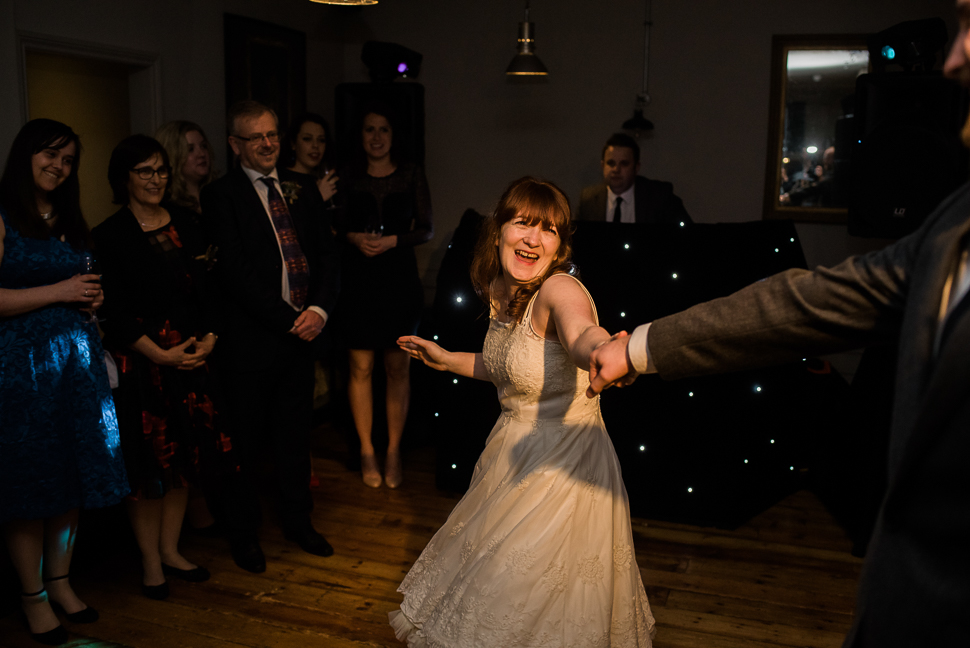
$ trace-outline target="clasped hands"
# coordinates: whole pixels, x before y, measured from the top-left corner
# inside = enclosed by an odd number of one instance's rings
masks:
[[[638,375],[629,359],[628,348],[630,337],[626,331],[620,331],[612,336],[609,341],[602,342],[593,349],[589,357],[589,369],[590,385],[586,392],[587,398],[592,398],[611,386],[623,387],[633,383]]]

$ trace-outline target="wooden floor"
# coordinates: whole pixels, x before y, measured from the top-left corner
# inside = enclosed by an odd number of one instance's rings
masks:
[[[275,524],[266,523],[260,533],[269,569],[263,574],[250,574],[234,566],[224,540],[185,535],[182,546],[184,555],[210,569],[214,577],[202,585],[171,581],[171,598],[158,603],[141,596],[137,552],[123,550],[76,570],[73,582],[81,597],[101,612],[101,621],[90,625],[73,625],[70,646],[195,647],[355,647],[400,646],[387,623],[387,614],[401,602],[396,586],[459,498],[434,489],[431,449],[406,454],[406,482],[400,490],[369,489],[336,458],[316,458],[313,465],[322,485],[315,492],[314,524],[334,546],[337,554],[325,559],[306,554],[284,540]],[[733,532],[637,519],[633,520],[637,559],[657,621],[656,648],[700,648],[837,647],[851,624],[860,560],[849,555],[850,543],[813,494],[798,492]],[[0,617],[0,647],[13,648],[35,646],[14,613]]]

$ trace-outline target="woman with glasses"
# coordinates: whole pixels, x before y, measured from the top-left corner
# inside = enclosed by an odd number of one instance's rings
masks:
[[[109,506],[119,502],[129,490],[123,463],[118,453],[118,428],[99,337],[87,311],[98,308],[104,300],[97,275],[85,270],[85,256],[90,248],[90,235],[80,209],[78,171],[81,149],[78,137],[69,126],[49,119],[35,119],[24,125],[13,142],[0,183],[0,523],[11,562],[20,580],[22,611],[34,640],[52,646],[69,640],[54,611],[64,613],[69,623],[89,623],[98,619],[98,613],[77,597],[68,578],[80,509]]]
[[[178,553],[178,541],[187,501],[188,483],[198,481],[200,463],[206,478],[234,467],[228,452],[232,445],[222,429],[213,394],[213,375],[206,361],[217,341],[207,287],[206,248],[201,230],[192,213],[165,200],[171,173],[167,153],[157,141],[141,134],[124,139],[112,152],[108,173],[115,203],[123,207],[93,231],[106,296],[110,294],[111,306],[102,310],[106,347],[114,354],[119,370],[119,386],[115,392],[123,451],[132,491],[128,499],[128,512],[142,556],[144,595],[159,600],[170,594],[166,575],[194,582],[206,581],[210,574]]]

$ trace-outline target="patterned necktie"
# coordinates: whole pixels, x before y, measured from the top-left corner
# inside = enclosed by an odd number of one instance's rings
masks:
[[[622,217],[621,206],[623,199],[619,195],[616,199],[612,222],[618,223],[622,222]]]
[[[308,265],[297,238],[290,214],[273,178],[269,177],[263,177],[259,179],[267,185],[269,210],[282,252],[288,278],[290,294],[290,301],[295,308],[302,310],[307,297],[309,280]]]

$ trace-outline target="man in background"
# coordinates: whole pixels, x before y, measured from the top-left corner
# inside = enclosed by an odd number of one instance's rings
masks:
[[[604,147],[601,157],[601,166],[604,182],[584,189],[581,196],[578,220],[625,223],[673,224],[682,225],[692,222],[680,198],[674,194],[671,183],[648,179],[638,175],[640,167],[640,148],[632,137],[619,133],[611,136]]]

